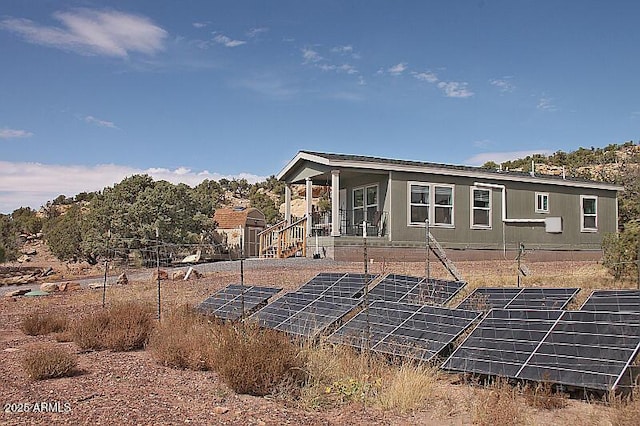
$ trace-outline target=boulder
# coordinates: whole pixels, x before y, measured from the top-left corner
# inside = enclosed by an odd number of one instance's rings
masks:
[[[152,275],[151,281],[155,282],[156,281],[159,279],[162,280],[168,280],[169,278],[167,271],[163,270],[155,270]]]
[[[189,267],[183,279],[184,281],[192,279],[197,279],[203,277],[203,275],[195,269],[193,267]]]
[[[28,249],[22,250],[21,252],[23,255],[32,256],[36,255],[37,253],[36,249],[32,248],[30,248]]]
[[[40,290],[43,291],[50,293],[54,292],[59,291],[58,284],[54,283],[42,283],[40,286]]]
[[[21,296],[31,291],[31,289],[27,289],[29,288],[25,289],[21,289],[15,290],[5,293],[5,296],[8,297],[14,297]]]
[[[81,287],[79,283],[75,282],[65,282],[63,283],[59,283],[58,286],[59,291],[65,292],[79,290]]]
[[[123,272],[118,278],[116,282],[116,284],[121,285],[126,285],[129,283],[127,275]]]
[[[180,270],[173,272],[172,277],[173,280],[183,280],[186,274],[185,273],[183,270]]]
[[[16,260],[20,263],[23,263],[30,262],[31,258],[25,254],[23,254]]]

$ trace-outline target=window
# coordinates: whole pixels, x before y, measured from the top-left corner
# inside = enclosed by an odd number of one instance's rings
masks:
[[[491,190],[489,189],[471,187],[471,203],[472,207],[471,218],[471,228],[491,228]]]
[[[584,195],[580,197],[581,207],[581,232],[593,232],[597,231],[597,196],[584,196]]]
[[[542,193],[536,192],[535,197],[535,212],[538,213],[549,213],[549,194],[547,193]]]
[[[424,225],[426,219],[429,219],[430,226],[453,226],[454,187],[450,185],[444,185],[414,182],[409,182],[409,209],[408,220],[410,225]]]
[[[374,221],[375,214],[378,209],[378,185],[373,185],[364,187],[353,189],[353,221],[355,225],[360,225],[365,219],[368,223]]]

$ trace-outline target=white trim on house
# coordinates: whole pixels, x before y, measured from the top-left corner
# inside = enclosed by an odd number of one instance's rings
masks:
[[[549,213],[549,192],[535,192],[534,205],[535,203],[535,213]]]
[[[445,228],[455,228],[455,185],[451,184],[438,183],[419,181],[407,181],[407,226],[412,227],[425,227],[424,221],[412,221],[412,213],[411,208],[414,204],[418,205],[418,203],[413,203],[411,198],[412,194],[412,186],[418,186],[427,187],[429,190],[429,198],[427,201],[428,210],[429,226]],[[443,223],[436,222],[436,209],[438,206],[436,203],[436,188],[447,188],[451,190],[451,205],[438,205],[442,208],[449,208],[451,212],[450,219],[450,223],[441,222]]]
[[[598,197],[594,195],[580,195],[580,232],[587,233],[593,233],[598,232]],[[584,214],[584,199],[593,199],[595,202],[595,214]],[[585,217],[594,217],[594,227],[585,227]]]
[[[492,229],[492,214],[493,210],[492,195],[492,189],[487,187],[479,186],[470,186],[470,206],[469,210],[470,214],[470,229],[475,230],[487,230]],[[488,192],[488,208],[482,207],[475,207],[474,202],[474,195],[475,191],[484,191]],[[475,210],[479,210],[488,211],[488,225],[478,224],[474,224],[474,216]]]

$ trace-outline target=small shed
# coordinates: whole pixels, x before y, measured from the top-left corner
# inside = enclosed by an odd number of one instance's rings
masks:
[[[214,220],[217,224],[216,231],[224,237],[229,249],[239,249],[242,236],[243,246],[243,252],[245,257],[255,257],[259,255],[259,239],[258,234],[264,230],[266,226],[265,216],[259,209],[248,207],[218,208],[214,214]]]

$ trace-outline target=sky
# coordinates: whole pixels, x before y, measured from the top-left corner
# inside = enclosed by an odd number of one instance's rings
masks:
[[[114,185],[127,176],[140,173],[193,186],[205,179],[244,178],[253,183],[278,173],[301,149],[463,165],[505,161],[536,153],[547,154],[638,139],[640,120],[640,34],[637,23],[640,1],[547,0],[391,1],[370,0],[178,1],[157,0],[121,1],[1,0],[0,13],[0,213],[7,214],[22,206],[36,209],[61,194],[68,197]]]

